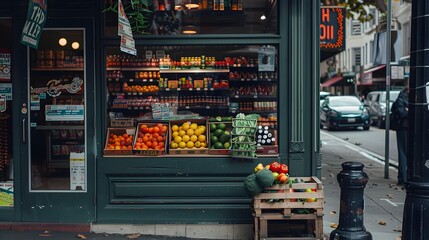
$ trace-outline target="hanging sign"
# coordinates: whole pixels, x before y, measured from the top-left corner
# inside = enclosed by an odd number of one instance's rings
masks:
[[[21,39],[21,43],[32,48],[37,49],[42,31],[47,18],[47,0],[29,0],[29,3],[27,15],[27,19],[24,25],[22,32]]]
[[[320,7],[320,14],[321,18],[320,23],[320,49],[327,50],[341,50],[345,48],[345,7]]]
[[[127,17],[121,0],[119,0],[118,3],[118,34],[121,38],[120,47],[121,51],[134,55],[137,55],[137,51],[135,47],[135,42],[133,38],[131,27],[131,26]]]
[[[0,81],[10,81],[11,79],[11,54],[9,53],[0,53]]]
[[[70,152],[70,190],[85,190],[85,171],[86,173],[85,164],[85,155],[82,151],[82,153],[74,152]]]

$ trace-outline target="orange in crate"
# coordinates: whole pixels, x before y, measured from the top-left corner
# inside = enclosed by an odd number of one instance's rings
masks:
[[[137,126],[135,143],[134,144],[134,150],[137,150],[139,154],[144,155],[159,155],[165,153],[165,147],[167,139],[168,133],[168,123],[139,123]]]

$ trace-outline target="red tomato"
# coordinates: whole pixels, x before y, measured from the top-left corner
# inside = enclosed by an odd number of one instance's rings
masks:
[[[272,162],[270,165],[270,170],[273,172],[278,172],[280,169],[280,165],[279,163],[275,161],[276,162]]]
[[[280,164],[279,174],[280,173],[286,173],[284,174],[288,173],[288,166],[285,164]]]

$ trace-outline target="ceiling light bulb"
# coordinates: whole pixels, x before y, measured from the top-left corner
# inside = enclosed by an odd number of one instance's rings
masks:
[[[78,49],[80,45],[78,42],[73,42],[71,46],[72,46],[73,49]]]
[[[64,38],[60,38],[58,42],[60,46],[65,46],[67,44],[67,40]]]
[[[266,20],[266,16],[264,15],[263,15],[259,18],[262,20]]]

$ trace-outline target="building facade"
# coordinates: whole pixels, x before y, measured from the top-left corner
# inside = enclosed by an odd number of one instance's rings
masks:
[[[198,7],[187,6],[188,1],[175,1],[178,8],[170,1],[149,1],[148,5],[122,1],[130,26],[118,19],[117,1],[49,1],[47,6],[41,1],[29,11],[29,1],[3,1],[0,13],[0,27],[7,37],[0,40],[0,55],[2,59],[2,84],[5,109],[1,114],[3,137],[0,183],[3,199],[0,208],[0,220],[6,222],[30,222],[124,224],[250,224],[253,220],[249,206],[251,199],[243,191],[243,181],[259,162],[266,164],[276,161],[287,163],[292,176],[304,176],[321,175],[318,136],[318,114],[319,4],[311,0],[275,1],[226,1],[221,5],[212,5],[213,1],[199,1]],[[260,148],[260,153],[241,159],[228,152],[212,151],[208,148],[211,118],[224,117],[227,121],[241,112],[247,114],[256,113],[275,134],[270,146]],[[184,126],[183,115],[191,123],[205,126],[205,138],[198,138],[200,149],[187,146],[191,150],[184,153],[174,144],[173,131],[176,125]],[[165,126],[165,134],[158,134],[155,151],[140,151],[137,147],[139,130],[145,131],[143,125],[162,131]],[[163,104],[177,102],[179,114],[174,119],[154,120],[154,103]],[[124,119],[134,119],[133,124],[125,127]],[[118,142],[109,139],[114,136],[123,138]],[[129,38],[130,29],[135,40]],[[118,38],[118,25],[122,36]],[[32,9],[40,9],[32,15]],[[136,135],[132,141],[130,135]]]

